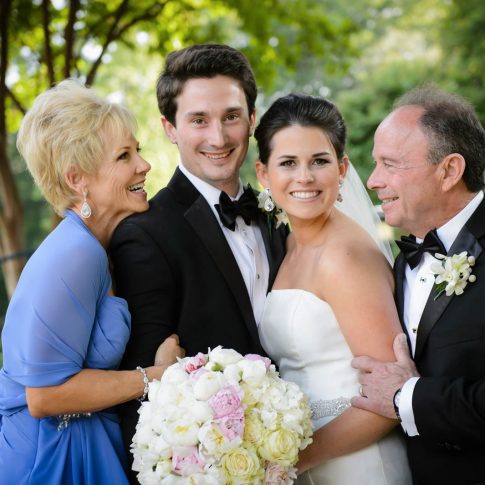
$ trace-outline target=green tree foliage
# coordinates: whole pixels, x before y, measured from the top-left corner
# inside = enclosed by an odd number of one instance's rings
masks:
[[[105,65],[111,63],[115,48],[122,48],[131,54],[119,82],[146,70],[144,50],[161,58],[168,52],[195,42],[225,42],[243,50],[252,61],[261,86],[270,87],[275,78],[287,69],[294,70],[302,57],[326,57],[328,65],[340,63],[340,59],[348,59],[350,50],[347,39],[354,27],[352,22],[329,13],[322,7],[327,3],[316,0],[262,0],[256,4],[250,0],[56,0],[2,0],[0,8],[1,25],[0,108],[0,249],[2,255],[24,251],[23,207],[17,180],[13,173],[10,145],[23,115],[39,92],[67,77],[78,77],[89,85],[94,84]],[[8,293],[12,293],[23,262],[17,259],[4,262],[2,268]],[[145,84],[142,78],[138,86],[139,96],[145,96]],[[140,46],[139,33],[145,34],[144,46]]]
[[[468,98],[474,105],[483,123],[485,122],[485,80],[484,76],[485,68],[485,25],[484,4],[479,0],[467,0],[466,2],[458,0],[451,0],[450,7],[439,31],[439,37],[445,53],[443,57],[443,76],[454,90]]]
[[[30,181],[14,147],[14,136],[24,112],[38,93],[66,76],[74,76],[93,84],[104,95],[116,93],[136,112],[140,127],[138,134],[145,156],[153,165],[149,180],[151,194],[166,182],[176,160],[176,150],[164,142],[153,87],[166,53],[194,42],[225,42],[245,52],[254,67],[259,84],[258,113],[262,113],[274,97],[296,91],[326,96],[336,102],[346,119],[349,129],[348,153],[364,179],[370,174],[373,133],[377,125],[389,111],[395,98],[418,84],[432,82],[469,98],[485,122],[485,90],[483,85],[485,34],[482,0],[364,0],[360,2],[336,2],[329,0],[109,0],[1,0],[0,9],[0,255],[35,246],[50,224],[49,210]],[[253,143],[243,173],[244,178],[253,180],[253,162],[257,155]],[[5,244],[5,234],[12,232],[10,246]],[[0,297],[0,316],[3,303]]]

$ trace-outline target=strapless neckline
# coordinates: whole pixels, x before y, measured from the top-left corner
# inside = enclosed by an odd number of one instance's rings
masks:
[[[297,288],[273,288],[268,294],[268,295],[287,292],[288,293],[300,293],[306,295],[308,295],[314,299],[328,306],[329,306],[328,302],[318,296],[314,293],[308,290]]]
[[[277,365],[282,378],[297,383],[308,396],[313,413],[312,418],[316,429],[323,426],[349,407],[350,398],[359,393],[358,370],[351,368],[352,353],[342,332],[336,316],[330,304],[310,291],[297,288],[275,288],[268,294],[259,328],[260,339],[264,349]],[[407,485],[411,483],[406,465],[405,451],[397,434],[390,434],[381,441],[357,452],[329,461],[300,477],[298,484],[316,483],[325,484],[353,485],[357,483],[364,485]]]

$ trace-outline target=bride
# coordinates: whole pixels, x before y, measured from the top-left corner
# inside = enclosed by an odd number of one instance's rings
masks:
[[[265,188],[269,188],[276,204],[287,213],[292,231],[287,241],[287,253],[267,300],[259,330],[263,347],[278,366],[283,378],[297,383],[309,395],[315,429],[314,443],[300,454],[298,484],[365,485],[402,485],[411,483],[405,450],[397,430],[392,430],[398,422],[350,406],[350,398],[359,392],[358,372],[350,367],[352,356],[369,355],[384,361],[393,360],[392,341],[401,330],[393,298],[393,276],[388,262],[369,232],[377,238],[375,227],[370,216],[372,208],[364,198],[359,199],[358,210],[349,212],[359,223],[334,206],[343,197],[349,163],[345,150],[346,129],[342,116],[333,104],[322,98],[293,94],[277,99],[262,118],[255,134],[258,144],[260,160],[256,164],[258,179]],[[359,179],[359,190],[366,192]],[[356,194],[348,193],[349,199],[354,199]],[[347,203],[344,199],[341,204],[344,211]]]

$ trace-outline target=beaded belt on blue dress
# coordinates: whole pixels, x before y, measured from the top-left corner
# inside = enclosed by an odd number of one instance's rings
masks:
[[[71,414],[64,414],[56,416],[59,422],[57,429],[59,431],[61,431],[65,429],[69,426],[71,420],[76,419],[86,418],[90,418],[92,415],[92,413],[73,413]]]

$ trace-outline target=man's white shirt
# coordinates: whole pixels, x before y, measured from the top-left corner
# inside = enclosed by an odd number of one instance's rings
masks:
[[[259,325],[263,310],[268,286],[269,274],[269,265],[260,228],[254,223],[248,226],[239,215],[236,219],[236,226],[234,232],[225,227],[221,222],[214,205],[219,204],[220,190],[197,177],[188,171],[180,161],[179,168],[205,199],[211,208],[220,226],[237,263],[249,294],[256,323]],[[238,199],[243,194],[243,186],[240,180],[238,194],[232,200]]]
[[[419,331],[419,323],[427,301],[434,283],[435,278],[429,267],[435,261],[439,261],[429,253],[425,253],[417,267],[413,269],[406,263],[404,283],[404,300],[403,319],[410,340],[412,355],[414,356],[416,345],[416,338]],[[437,229],[437,234],[447,252],[463,227],[479,205],[483,199],[484,195],[481,190],[467,205],[467,206],[443,226]],[[412,399],[414,388],[420,377],[415,377],[408,380],[402,387],[399,405],[399,413],[401,417],[403,430],[410,436],[419,435],[415,421],[412,406]],[[416,242],[422,242],[418,237]]]

